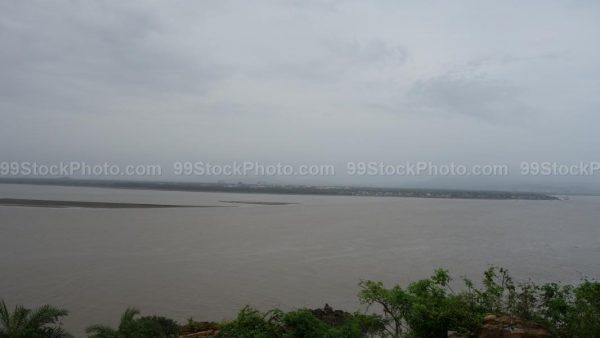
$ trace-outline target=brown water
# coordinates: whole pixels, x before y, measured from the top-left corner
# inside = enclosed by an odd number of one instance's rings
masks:
[[[97,323],[115,324],[124,308],[133,304],[146,313],[156,313],[183,320],[191,316],[199,320],[218,320],[232,317],[240,307],[249,304],[264,309],[277,306],[287,309],[304,306],[317,307],[327,302],[337,308],[357,309],[357,281],[369,278],[391,283],[403,283],[429,275],[436,267],[447,267],[457,277],[464,275],[477,279],[489,264],[507,266],[517,277],[572,282],[584,276],[600,279],[600,197],[572,197],[564,201],[477,200],[302,196],[172,192],[17,185],[0,185],[0,198],[19,198],[110,202],[203,205],[233,205],[219,201],[253,201],[298,203],[287,205],[240,204],[232,208],[108,209],[21,207],[0,207],[0,296],[11,304],[22,303],[30,306],[49,303],[70,309],[72,313],[64,322],[79,337],[86,325]]]

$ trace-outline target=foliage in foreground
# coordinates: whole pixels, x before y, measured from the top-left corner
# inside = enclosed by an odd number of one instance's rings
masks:
[[[179,337],[180,328],[178,323],[173,320],[159,316],[153,316],[139,317],[140,311],[134,308],[129,308],[122,314],[118,328],[114,329],[103,325],[94,325],[87,328],[86,332],[90,334],[90,338],[168,338],[175,338]]]
[[[359,299],[370,307],[378,306],[383,314],[382,322],[385,326],[384,336],[395,337],[446,337],[448,331],[454,331],[466,336],[474,336],[480,327],[484,315],[490,313],[512,316],[544,325],[557,337],[587,338],[600,337],[600,282],[585,280],[578,286],[564,285],[553,283],[538,285],[530,281],[524,282],[514,282],[506,269],[493,267],[485,271],[481,287],[477,288],[472,281],[463,278],[464,288],[459,292],[454,292],[450,287],[450,276],[446,270],[437,270],[432,277],[411,283],[406,289],[398,285],[387,289],[381,282],[365,281],[360,283]]]
[[[493,267],[485,271],[480,288],[467,278],[462,280],[464,285],[458,293],[450,288],[451,280],[447,270],[437,270],[431,277],[414,282],[403,288],[399,284],[387,289],[382,282],[362,281],[360,285],[359,299],[368,309],[374,311],[370,314],[353,313],[341,326],[331,326],[318,319],[308,310],[299,310],[286,313],[279,310],[273,310],[263,313],[247,307],[240,311],[236,319],[222,324],[220,337],[234,338],[251,337],[375,337],[443,338],[448,336],[448,332],[453,331],[466,337],[476,336],[486,314],[506,315],[542,324],[558,337],[589,338],[600,337],[600,282],[585,280],[578,286],[562,285],[555,283],[537,285],[530,281],[514,282],[506,269]]]
[[[476,336],[485,314],[506,315],[542,324],[558,337],[587,338],[600,337],[600,282],[584,280],[577,286],[550,283],[538,285],[530,281],[516,283],[505,269],[493,267],[486,271],[480,285],[464,278],[458,292],[453,291],[450,285],[455,285],[446,270],[437,270],[431,277],[413,282],[405,287],[396,285],[389,288],[376,281],[363,281],[359,283],[359,299],[366,307],[366,313],[344,313],[343,317],[334,323],[316,317],[311,310],[303,309],[287,312],[276,309],[264,313],[249,307],[243,308],[233,320],[221,323],[195,322],[191,320],[183,326],[168,318],[157,316],[142,317],[137,309],[129,308],[123,313],[118,328],[113,328],[101,325],[90,326],[87,330],[90,338],[175,338],[182,334],[207,330],[217,331],[220,338],[290,338],[313,337],[338,338],[363,337],[442,338],[447,337],[449,331],[455,331],[466,337]],[[0,338],[55,338],[72,337],[61,328],[60,318],[67,315],[66,311],[46,305],[34,310],[18,306],[10,313],[4,302],[0,300]]]
[[[381,322],[378,316],[355,313],[349,316],[342,325],[334,326],[328,324],[315,317],[310,310],[302,309],[285,313],[279,310],[272,310],[264,313],[246,306],[239,313],[236,319],[222,324],[218,337],[237,338],[268,338],[283,337],[288,338],[317,337],[329,338],[360,337],[371,334],[376,334],[382,330]]]
[[[61,326],[60,318],[69,314],[66,310],[53,307],[49,305],[44,305],[36,309],[28,309],[20,305],[15,307],[11,313],[3,300],[0,300],[0,338],[68,338],[72,336],[65,331]]]

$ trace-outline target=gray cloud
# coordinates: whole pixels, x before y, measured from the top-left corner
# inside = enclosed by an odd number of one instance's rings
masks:
[[[506,82],[482,77],[470,77],[446,75],[430,79],[419,81],[407,92],[408,101],[415,110],[435,114],[462,114],[486,120],[491,123],[521,123],[529,119],[536,112],[520,98],[521,92],[518,88]]]
[[[599,122],[600,50],[596,42],[600,26],[598,5],[592,1],[561,1],[445,2],[279,1],[237,2],[91,1],[24,1],[0,2],[0,160],[66,160],[162,162],[177,160],[222,160],[257,159],[276,162],[336,162],[365,159],[395,161],[413,160],[504,161],[514,163],[529,158],[569,161],[589,159],[599,152],[595,125]]]

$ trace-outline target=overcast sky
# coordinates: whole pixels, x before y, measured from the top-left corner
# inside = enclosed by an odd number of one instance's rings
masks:
[[[0,7],[0,161],[79,161],[125,163],[170,163],[174,161],[253,161],[297,163],[333,163],[343,165],[347,161],[495,163],[600,161],[599,127],[600,123],[600,8],[597,1],[294,1],[1,1]]]

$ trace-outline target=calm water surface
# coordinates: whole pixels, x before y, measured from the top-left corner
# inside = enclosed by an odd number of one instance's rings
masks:
[[[23,303],[31,306],[49,302],[72,311],[65,323],[77,336],[83,336],[83,327],[93,323],[115,324],[124,308],[133,304],[146,313],[156,313],[183,320],[191,316],[199,320],[219,320],[233,316],[240,307],[249,304],[264,309],[277,306],[287,309],[304,306],[317,307],[327,302],[337,308],[357,309],[357,281],[369,278],[391,283],[403,283],[429,275],[436,267],[447,267],[457,277],[465,275],[479,280],[482,271],[491,264],[508,267],[516,277],[573,282],[585,276],[600,279],[600,197],[575,197],[562,201],[515,201],[309,196],[170,192],[0,184],[0,198],[12,198],[203,205],[233,205],[219,201],[273,201],[298,203],[278,206],[245,204],[229,208],[106,209],[18,207],[0,207],[0,296],[11,304]]]

